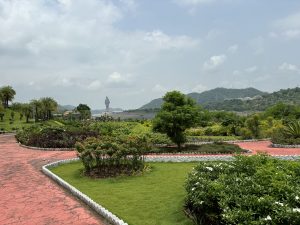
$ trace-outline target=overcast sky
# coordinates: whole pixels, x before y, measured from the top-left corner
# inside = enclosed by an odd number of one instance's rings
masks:
[[[18,92],[15,101],[22,102],[45,96],[53,97],[61,104],[73,104],[85,103],[94,108],[104,108],[105,95],[111,99],[111,107],[121,107],[125,109],[137,108],[154,98],[161,97],[166,91],[176,89],[185,93],[200,92],[217,87],[239,88],[254,87],[264,91],[272,91],[300,85],[300,0],[110,0],[0,0],[0,86],[11,85]]]

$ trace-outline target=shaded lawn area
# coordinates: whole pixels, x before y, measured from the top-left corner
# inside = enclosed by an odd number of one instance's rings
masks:
[[[51,171],[58,175],[84,193],[126,222],[131,225],[191,225],[193,224],[185,215],[183,211],[183,204],[185,196],[184,184],[188,174],[197,163],[150,163],[146,165],[151,166],[151,171],[146,172],[142,175],[135,176],[104,179],[93,179],[82,176],[82,164],[79,162],[74,162],[50,169]]]

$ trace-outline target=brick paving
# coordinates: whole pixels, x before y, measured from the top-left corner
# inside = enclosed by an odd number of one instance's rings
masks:
[[[94,224],[103,225],[107,223],[102,222],[100,217],[92,212],[83,204],[61,188],[42,173],[41,166],[54,161],[75,157],[77,153],[70,151],[43,151],[27,149],[21,147],[17,144],[13,135],[0,135],[0,225],[10,224],[39,225],[60,225],[71,224],[90,225]],[[262,151],[272,155],[300,155],[300,148],[270,148],[271,141],[260,141],[258,142],[245,142],[237,143],[241,148],[252,150],[252,155]]]
[[[270,141],[260,141],[256,142],[246,142],[236,143],[242,148],[247,149],[252,151],[252,154],[255,154],[259,152],[263,152],[267,153],[271,155],[300,155],[300,148],[276,148],[270,147],[271,143]]]
[[[50,162],[68,158],[73,158],[76,156],[75,152],[50,152],[26,149],[19,146],[12,135],[0,135],[0,225],[18,224],[31,225],[61,225],[70,224],[74,225],[78,224],[83,225],[104,225],[100,218],[89,210],[86,206],[65,191],[47,177],[41,171],[41,166]]]

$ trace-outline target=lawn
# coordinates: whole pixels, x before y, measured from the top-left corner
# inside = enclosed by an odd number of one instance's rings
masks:
[[[188,174],[197,163],[151,163],[147,164],[151,169],[142,175],[130,177],[125,177],[105,179],[93,179],[82,176],[82,164],[79,162],[62,165],[51,169],[54,173],[58,175],[94,200],[131,225],[191,225],[193,224],[185,215],[183,211],[183,203],[185,196],[184,184]]]

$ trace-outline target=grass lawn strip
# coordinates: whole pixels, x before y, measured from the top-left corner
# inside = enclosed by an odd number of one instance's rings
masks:
[[[51,168],[51,171],[104,207],[131,225],[192,225],[192,222],[184,215],[183,208],[183,201],[185,196],[184,183],[187,175],[197,163],[151,163],[147,164],[151,167],[151,172],[145,172],[143,175],[131,177],[125,177],[106,179],[90,179],[82,175],[82,164],[79,162],[74,162]]]

